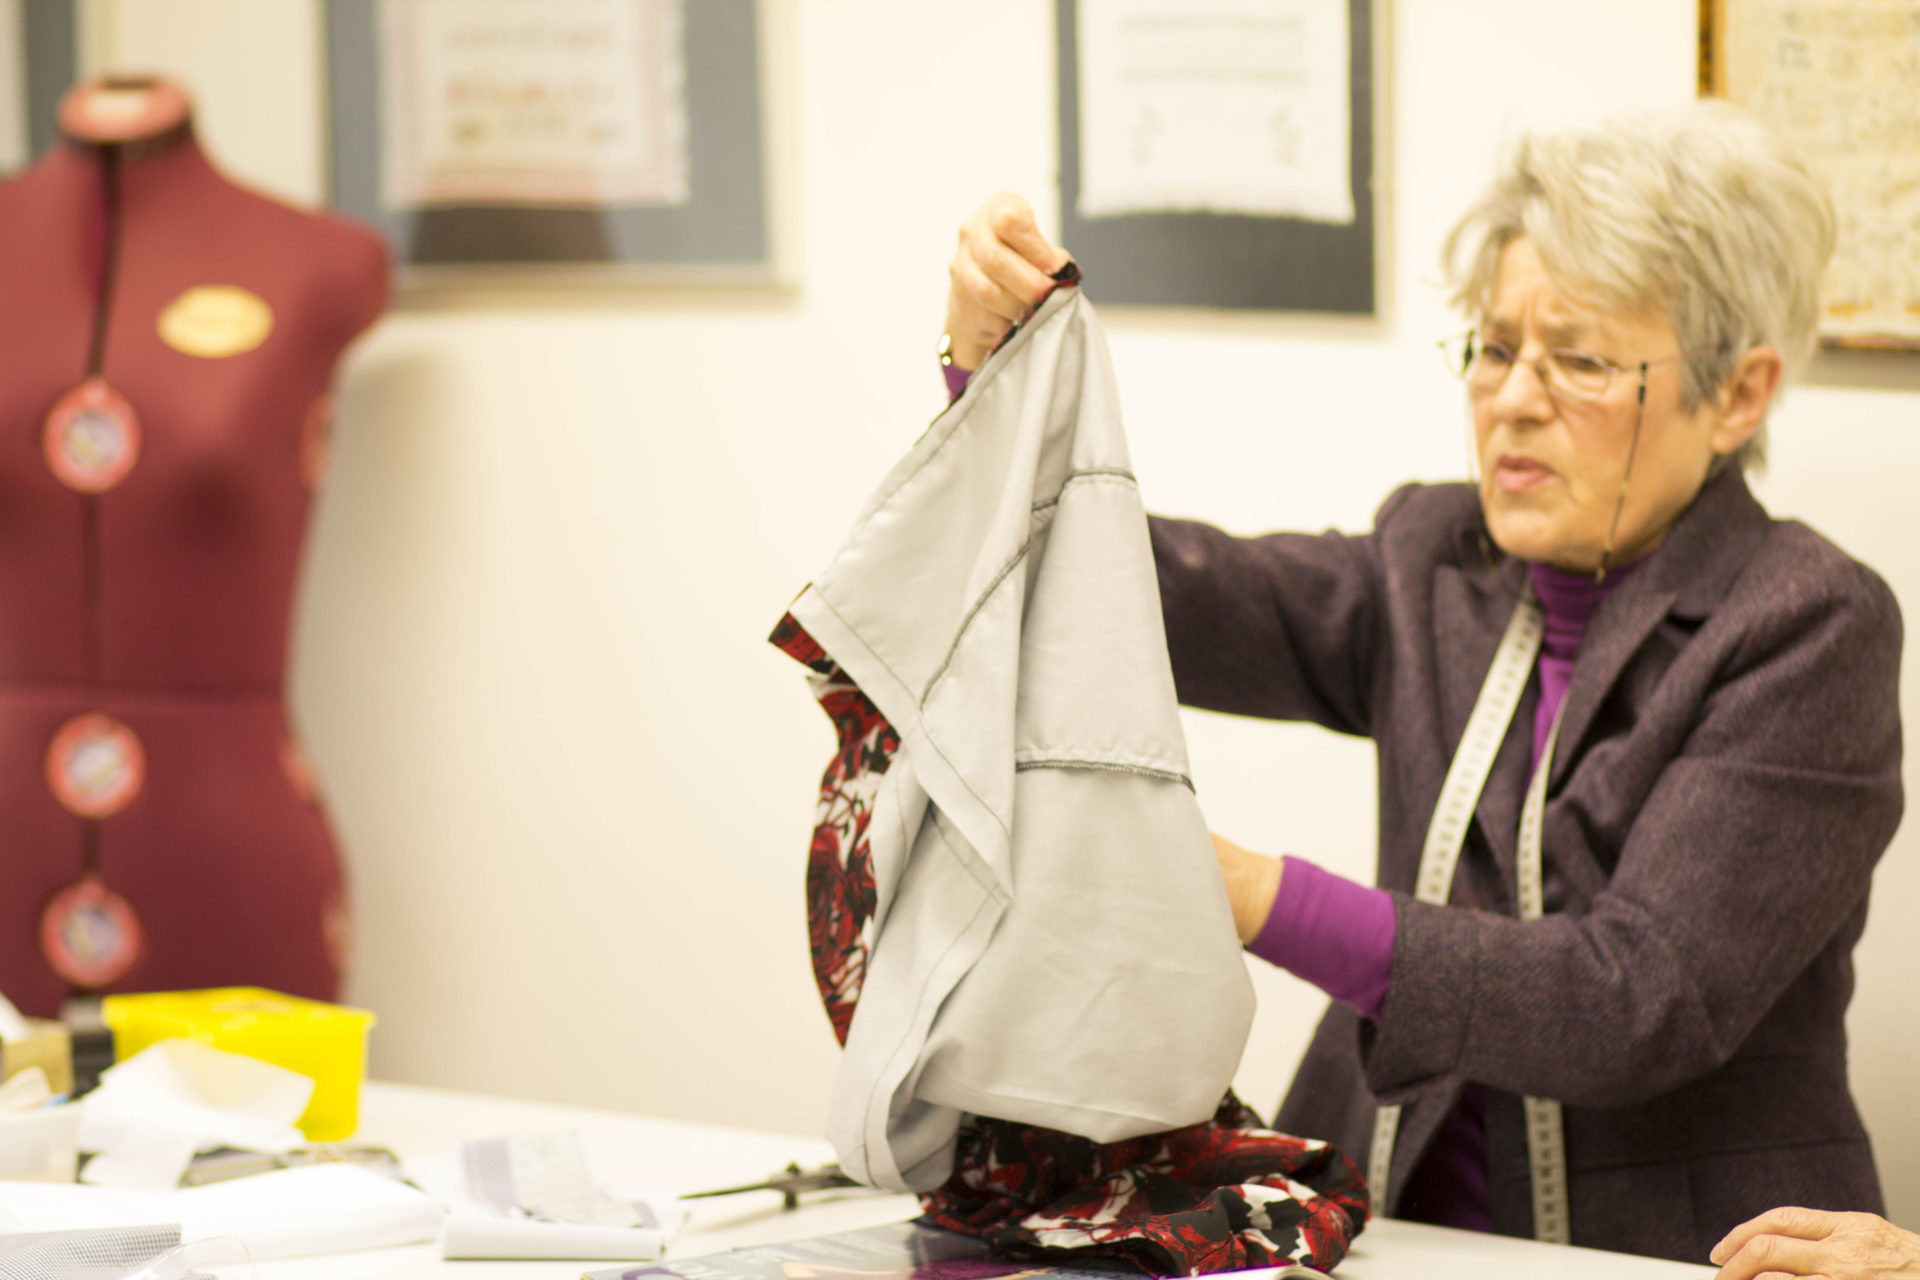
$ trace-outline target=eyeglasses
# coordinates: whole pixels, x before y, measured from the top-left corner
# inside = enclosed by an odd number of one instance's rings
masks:
[[[1616,503],[1594,579],[1603,581],[1610,567],[1642,426],[1647,392],[1647,373],[1652,366],[1714,353],[1709,350],[1683,352],[1626,366],[1594,354],[1568,350],[1550,350],[1529,362],[1548,394],[1560,402],[1593,403],[1603,398],[1618,374],[1637,371],[1636,415]],[[1450,370],[1476,393],[1489,393],[1501,387],[1519,360],[1517,352],[1506,344],[1480,339],[1476,329],[1439,342]]]
[[[1638,396],[1643,404],[1646,392],[1646,374],[1650,366],[1693,358],[1707,352],[1684,352],[1627,366],[1595,354],[1565,349],[1547,351],[1529,363],[1549,394],[1561,402],[1592,403],[1604,398],[1616,375],[1637,370],[1639,377]],[[1492,392],[1502,386],[1519,360],[1517,352],[1506,344],[1481,338],[1475,329],[1439,342],[1449,369],[1475,392]]]

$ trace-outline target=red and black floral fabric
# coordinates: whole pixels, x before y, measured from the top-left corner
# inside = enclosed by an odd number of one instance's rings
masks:
[[[810,950],[818,989],[839,1043],[845,1044],[866,973],[868,947],[862,931],[876,908],[876,890],[868,836],[874,797],[899,745],[899,736],[876,707],[790,614],[780,621],[769,641],[810,669],[814,695],[835,724],[840,744],[822,779],[806,879]]]
[[[998,1253],[1017,1258],[1103,1257],[1125,1260],[1152,1276],[1192,1275],[1295,1263],[1331,1272],[1368,1219],[1369,1197],[1360,1172],[1337,1147],[1267,1130],[1255,1113],[1229,1092],[1210,1121],[1108,1145],[1041,1127],[974,1116],[961,1129],[953,1174],[942,1187],[921,1197],[927,1222],[986,1240]],[[838,747],[823,776],[807,872],[809,931],[816,982],[838,1040],[844,1045],[866,972],[868,945],[863,931],[877,904],[868,833],[880,781],[899,747],[899,736],[874,704],[790,614],[776,628],[769,641],[810,669],[814,694],[837,726]]]
[[[1065,1252],[1124,1258],[1152,1276],[1189,1275],[1296,1263],[1327,1272],[1339,1263],[1368,1216],[1368,1197],[1360,1172],[1336,1147],[1267,1130],[1255,1114],[1230,1092],[1211,1121],[1181,1129],[1105,1145],[1038,1127],[979,1117],[962,1129],[954,1174],[939,1190],[921,1198],[929,1222],[981,1237],[1007,1256],[1038,1258]]]

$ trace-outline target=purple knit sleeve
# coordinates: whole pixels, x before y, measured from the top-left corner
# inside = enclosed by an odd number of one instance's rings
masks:
[[[1362,885],[1300,859],[1286,856],[1279,892],[1261,931],[1248,946],[1248,950],[1355,1008],[1364,1018],[1376,1016],[1389,986],[1396,926],[1392,897],[1386,891]]]
[[[972,375],[972,371],[966,370],[955,364],[950,363],[942,366],[942,371],[949,394],[949,402],[955,400],[962,394]]]

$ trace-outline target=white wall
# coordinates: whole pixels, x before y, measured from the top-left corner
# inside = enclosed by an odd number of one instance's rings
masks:
[[[813,789],[832,737],[792,665],[761,642],[787,601],[830,554],[860,498],[942,402],[933,359],[953,229],[970,206],[1007,186],[1055,217],[1051,5],[1038,0],[937,4],[929,0],[772,0],[791,24],[792,93],[776,107],[797,136],[801,290],[790,293],[681,292],[403,307],[357,350],[346,373],[334,472],[314,531],[293,690],[354,868],[360,944],[352,997],[379,1012],[374,1069],[393,1078],[801,1131],[818,1129],[835,1053],[808,979],[801,880]],[[1437,245],[1509,132],[1692,95],[1695,5],[1668,0],[1393,0],[1387,24],[1386,302],[1377,322],[1106,309],[1138,467],[1151,504],[1237,528],[1361,526],[1395,482],[1461,473],[1464,419],[1431,341],[1457,327],[1432,283]],[[1857,354],[1823,358],[1775,419],[1775,470],[1762,495],[1880,568],[1912,610],[1920,600],[1920,541],[1908,493],[1920,454],[1920,361]],[[318,153],[298,141],[316,45],[311,0],[163,0],[200,24],[248,11],[247,57],[163,23],[102,35],[101,58],[177,69],[202,91],[209,146],[242,172],[298,198],[317,191]],[[1188,720],[1201,795],[1214,826],[1257,848],[1301,852],[1361,878],[1371,871],[1373,765],[1365,745],[1309,730],[1195,715]],[[1920,1048],[1914,835],[1898,836],[1880,874],[1853,1015],[1856,1077],[1897,1217],[1920,1226],[1920,1122],[1909,1103]],[[1260,1021],[1239,1082],[1257,1106],[1272,1105],[1321,1003],[1288,979],[1262,972]]]

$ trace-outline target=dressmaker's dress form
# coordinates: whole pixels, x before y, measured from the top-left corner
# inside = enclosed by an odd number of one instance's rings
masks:
[[[310,501],[324,455],[329,382],[342,349],[380,314],[389,295],[386,250],[373,234],[333,217],[294,209],[238,187],[215,171],[194,141],[182,96],[163,82],[150,86],[161,98],[127,113],[128,90],[97,83],[76,88],[62,110],[67,139],[21,177],[0,185],[0,989],[31,1013],[50,1014],[74,991],[167,989],[247,983],[319,998],[336,997],[346,943],[345,889],[339,859],[287,719],[283,693],[291,604]],[[89,124],[90,93],[118,107]],[[114,424],[115,395],[138,422]]]

